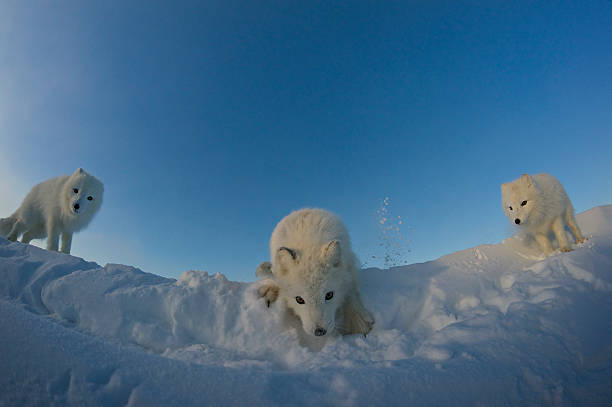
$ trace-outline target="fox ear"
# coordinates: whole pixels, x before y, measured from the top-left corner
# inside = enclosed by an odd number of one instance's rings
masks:
[[[331,240],[328,244],[323,246],[322,251],[322,256],[323,262],[334,267],[339,267],[341,264],[341,251],[340,242],[337,240]]]
[[[522,182],[526,184],[525,185],[529,186],[529,187],[533,185],[533,181],[532,177],[528,174],[523,174],[521,177]]]
[[[508,189],[509,185],[508,183],[502,183],[501,185],[501,189],[502,193]]]
[[[75,174],[80,174],[84,173],[84,172],[83,168],[79,167],[75,172]]]
[[[277,252],[276,257],[277,263],[279,266],[279,274],[286,274],[292,264],[295,264],[297,259],[297,254],[295,250],[285,247],[280,247]]]

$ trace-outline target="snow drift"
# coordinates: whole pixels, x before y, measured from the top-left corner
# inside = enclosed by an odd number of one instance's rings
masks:
[[[514,237],[496,245],[484,245],[442,257],[435,261],[387,270],[370,269],[361,271],[361,293],[366,306],[376,317],[375,329],[365,338],[359,335],[328,339],[321,351],[315,353],[298,345],[296,330],[284,328],[278,303],[267,309],[256,293],[258,283],[229,282],[223,275],[188,270],[177,281],[149,274],[128,266],[110,264],[103,267],[75,257],[47,251],[32,246],[0,240],[0,405],[40,404],[49,405],[246,405],[407,405],[607,405],[612,393],[612,204],[581,213],[576,219],[589,240],[570,253],[557,253],[544,260]]]

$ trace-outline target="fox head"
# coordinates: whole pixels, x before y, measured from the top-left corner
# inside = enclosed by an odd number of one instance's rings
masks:
[[[520,227],[528,224],[534,219],[534,214],[538,212],[534,210],[538,195],[538,191],[531,176],[524,173],[521,177],[511,182],[502,184],[501,186],[502,198],[502,206],[506,215],[512,223]]]
[[[64,204],[63,211],[73,218],[83,217],[84,216],[91,217],[99,208],[102,202],[103,194],[104,190],[103,185],[97,178],[87,173],[82,168],[78,168],[68,179],[64,186],[62,196]]]
[[[308,335],[323,336],[333,331],[336,327],[336,313],[344,301],[351,288],[351,277],[350,266],[344,258],[340,242],[333,240],[307,253],[289,247],[281,247],[277,250],[273,270],[279,285],[281,294],[288,308],[292,310],[301,320],[303,329]]]

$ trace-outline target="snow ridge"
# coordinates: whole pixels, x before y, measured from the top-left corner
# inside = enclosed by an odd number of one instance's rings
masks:
[[[386,270],[370,269],[361,271],[362,298],[377,320],[373,331],[365,338],[358,335],[329,339],[318,353],[299,346],[295,330],[285,326],[278,304],[267,308],[255,293],[259,283],[230,282],[222,275],[196,271],[185,272],[178,280],[163,278],[128,266],[109,264],[103,267],[75,257],[46,251],[30,245],[0,241],[0,405],[31,404],[126,405],[263,404],[332,405],[403,405],[410,403],[433,405],[575,405],[605,405],[612,395],[612,218],[612,204],[591,209],[576,218],[589,240],[568,253],[556,253],[545,260],[516,238],[447,255],[435,261]]]

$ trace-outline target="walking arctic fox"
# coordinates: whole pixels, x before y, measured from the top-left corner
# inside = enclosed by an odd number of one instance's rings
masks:
[[[561,251],[571,251],[565,232],[565,226],[569,227],[575,238],[575,243],[582,243],[585,239],[575,221],[574,209],[567,194],[560,182],[549,174],[542,173],[533,175],[524,174],[519,178],[509,183],[501,184],[502,198],[502,205],[507,217],[526,234],[535,238],[545,255],[549,255],[553,250],[549,236],[552,230],[558,242]]]
[[[101,206],[103,195],[103,185],[98,179],[79,168],[72,175],[52,178],[34,186],[15,213],[8,218],[0,219],[0,235],[12,241],[16,241],[19,236],[23,234],[21,241],[28,244],[32,239],[47,238],[47,250],[58,251],[58,244],[60,233],[62,237],[61,252],[70,253],[72,238],[73,233],[86,227]]]
[[[339,217],[327,211],[319,209],[301,209],[290,214],[280,221],[273,232],[270,242],[270,262],[263,262],[256,273],[261,277],[266,276],[270,278],[270,282],[259,288],[259,294],[266,298],[268,306],[278,299],[300,319],[303,330],[309,335],[320,336],[335,332],[343,335],[357,333],[367,334],[372,328],[374,319],[362,303],[358,289],[358,261],[351,248],[348,232]]]

